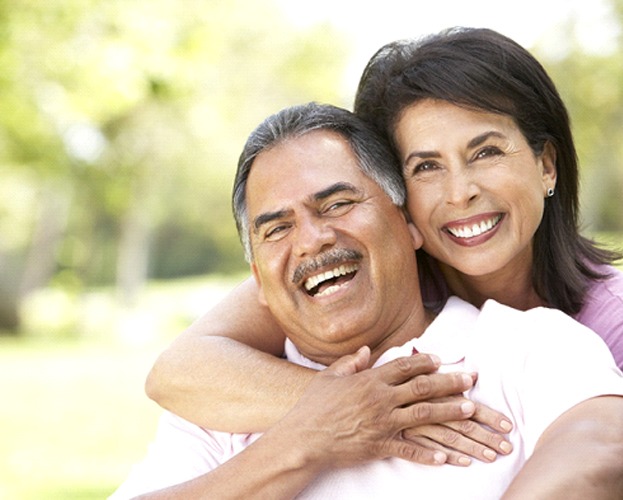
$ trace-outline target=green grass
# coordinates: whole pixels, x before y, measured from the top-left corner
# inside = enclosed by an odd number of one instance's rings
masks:
[[[126,477],[132,465],[142,458],[154,434],[160,409],[144,395],[143,388],[145,377],[155,358],[171,339],[241,278],[195,279],[165,283],[152,283],[134,309],[117,307],[111,290],[98,290],[79,297],[66,296],[54,290],[43,291],[26,305],[26,336],[18,339],[0,337],[0,499],[52,499],[85,500],[106,498]],[[620,248],[621,236],[600,235],[602,241]]]
[[[145,396],[143,386],[146,375],[157,355],[195,317],[232,285],[230,281],[216,285],[200,280],[180,283],[150,285],[137,307],[131,310],[116,307],[111,292],[97,291],[94,296],[59,300],[55,292],[50,299],[56,305],[62,302],[69,312],[63,315],[50,314],[46,293],[27,307],[30,318],[27,334],[21,338],[0,337],[0,499],[105,499],[126,477],[132,465],[142,458],[154,435],[160,408]]]
[[[3,450],[0,456],[0,498],[39,499],[43,498],[76,499],[105,498],[123,480],[131,465],[141,457],[154,432],[160,409],[143,395],[143,385],[145,376],[159,349],[85,344],[67,341],[51,344],[39,340],[11,341],[5,339],[0,344],[0,377],[2,381],[0,419],[0,440]]]

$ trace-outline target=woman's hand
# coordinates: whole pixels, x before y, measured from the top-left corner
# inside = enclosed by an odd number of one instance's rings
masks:
[[[471,418],[438,424],[424,425],[407,429],[402,433],[405,438],[419,445],[442,451],[448,455],[447,463],[455,465],[468,466],[471,462],[471,458],[475,458],[485,462],[491,462],[495,460],[498,454],[507,455],[513,450],[510,442],[506,440],[504,434],[512,430],[512,425],[504,415],[484,405],[476,403],[476,410]],[[453,399],[446,397],[445,401]],[[454,397],[463,400],[460,396]]]
[[[418,439],[406,439],[405,434],[406,429],[436,428],[430,424],[461,422],[473,416],[476,409],[474,403],[460,396],[450,397],[473,387],[473,377],[466,373],[436,374],[440,362],[436,357],[423,354],[400,358],[368,370],[370,351],[364,347],[355,354],[341,358],[325,370],[317,373],[296,405],[270,432],[286,434],[288,442],[305,448],[315,468],[342,467],[365,461],[393,456],[424,464],[444,464],[454,451],[433,446]]]

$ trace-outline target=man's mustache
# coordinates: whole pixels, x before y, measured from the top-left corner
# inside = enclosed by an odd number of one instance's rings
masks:
[[[297,284],[306,276],[315,273],[317,270],[327,266],[340,264],[346,261],[358,261],[362,259],[362,254],[356,250],[341,248],[336,248],[327,251],[310,260],[300,263],[294,271],[292,279],[292,283]]]

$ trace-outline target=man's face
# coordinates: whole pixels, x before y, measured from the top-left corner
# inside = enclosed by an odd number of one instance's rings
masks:
[[[419,293],[414,248],[421,244],[417,234],[408,228],[403,214],[376,183],[363,174],[349,145],[341,136],[333,132],[320,130],[284,142],[260,154],[254,162],[248,181],[246,193],[249,217],[250,237],[254,259],[252,268],[260,287],[260,299],[267,304],[302,353],[312,359],[325,363],[368,344],[373,350],[387,344],[410,317]]]

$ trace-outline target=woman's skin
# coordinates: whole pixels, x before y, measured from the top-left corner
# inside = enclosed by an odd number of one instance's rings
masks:
[[[401,115],[394,132],[408,192],[407,210],[424,237],[424,249],[438,260],[446,281],[455,294],[477,306],[490,298],[519,309],[544,305],[532,287],[530,273],[532,266],[532,238],[542,218],[546,192],[556,184],[555,154],[549,145],[539,157],[533,153],[521,132],[510,117],[465,109],[443,101],[424,100],[409,107]],[[282,354],[284,335],[257,298],[257,286],[248,280],[235,290],[215,309],[207,313],[178,338],[156,363],[146,384],[149,396],[163,406],[202,426],[230,431],[263,431],[280,419],[298,400],[314,373],[276,357]],[[504,453],[502,436],[490,433],[468,420],[440,426],[428,425],[413,429],[407,436],[424,445],[439,448],[431,439],[458,449],[464,453],[449,452],[451,463],[469,463],[465,454],[491,461],[497,453]],[[480,406],[474,419],[503,432],[502,416]],[[480,443],[473,443],[452,428],[468,433]],[[222,362],[225,356],[237,361]]]
[[[230,432],[262,432],[271,427],[292,409],[314,377],[316,372],[281,359],[285,337],[267,310],[258,300],[258,287],[253,279],[249,278],[229,293],[223,301],[200,318],[178,337],[169,348],[160,355],[151,372],[146,385],[147,394],[162,406],[203,427]],[[416,462],[432,464],[438,463],[434,450],[442,450],[447,456],[447,462],[456,465],[468,465],[473,457],[490,463],[498,455],[511,452],[503,433],[510,431],[510,423],[503,415],[477,403],[472,419],[448,422],[444,425],[423,425],[403,433],[405,437],[420,445]],[[365,420],[364,408],[353,409],[352,420]],[[490,432],[476,422],[484,423],[496,432]],[[223,362],[224,357],[236,359],[235,363]],[[370,393],[362,393],[359,399],[364,402]],[[223,325],[222,317],[229,317],[228,325]],[[243,303],[245,315],[239,314]],[[388,393],[378,388],[377,394]]]
[[[549,143],[537,157],[513,120],[509,116],[471,110],[442,101],[427,99],[404,109],[395,129],[395,138],[408,193],[407,209],[414,223],[424,237],[424,249],[439,262],[445,278],[453,293],[479,307],[489,298],[521,310],[546,305],[532,287],[532,239],[542,219],[547,190],[556,186],[555,153]]]
[[[394,132],[408,192],[407,210],[424,237],[424,249],[438,261],[453,293],[479,307],[488,297],[519,309],[545,305],[531,286],[532,238],[541,220],[547,189],[556,187],[555,151],[548,145],[540,156],[536,156],[511,118],[491,113],[471,111],[442,101],[423,100],[403,112]],[[265,307],[258,302],[257,287],[251,279],[237,288],[222,302],[192,325],[158,359],[147,381],[147,394],[162,406],[204,427],[233,432],[265,431],[292,408],[315,373],[277,358],[282,354],[284,336]],[[474,419],[442,425],[425,425],[413,429],[406,435],[419,444],[446,451],[452,464],[468,464],[468,455],[487,461],[495,459],[496,453],[505,453],[503,436],[485,430],[473,422],[483,422],[499,432],[505,432],[504,417],[478,404]],[[226,356],[236,362],[222,361]]]

